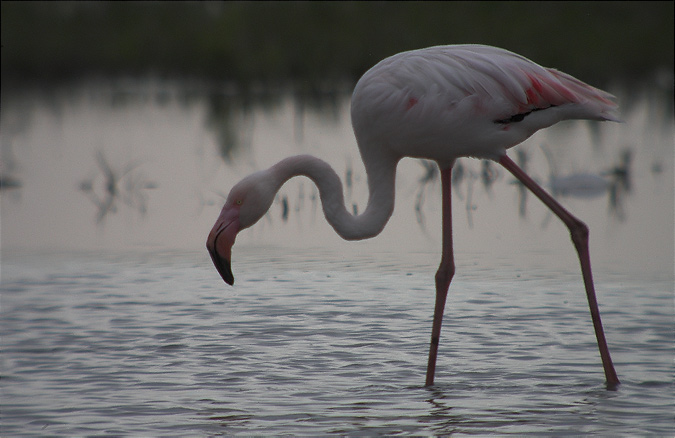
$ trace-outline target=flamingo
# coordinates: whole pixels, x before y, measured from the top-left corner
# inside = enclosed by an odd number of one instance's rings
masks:
[[[281,186],[293,176],[307,176],[317,185],[326,219],[338,234],[347,241],[374,237],[382,231],[394,209],[396,166],[403,157],[427,159],[437,162],[441,173],[442,191],[442,255],[435,279],[436,297],[425,385],[433,385],[443,316],[448,290],[455,271],[451,216],[451,173],[455,160],[461,156],[495,160],[511,173],[541,200],[568,228],[579,259],[593,324],[608,388],[620,384],[610,356],[601,321],[593,282],[588,244],[589,227],[570,213],[509,158],[505,151],[525,140],[538,130],[567,119],[585,119],[603,121],[617,121],[615,97],[562,72],[541,66],[524,57],[506,50],[486,45],[445,45],[403,52],[384,59],[365,73],[356,84],[351,101],[351,116],[354,133],[367,174],[369,194],[366,210],[354,216],[345,208],[342,184],[337,174],[325,161],[307,154],[286,158],[269,168],[247,176],[233,187],[207,239],[206,245],[216,269],[226,283],[233,285],[234,279],[231,267],[231,250],[238,232],[256,223],[267,211]]]

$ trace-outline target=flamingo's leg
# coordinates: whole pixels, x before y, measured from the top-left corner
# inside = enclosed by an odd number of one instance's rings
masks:
[[[434,381],[436,362],[443,315],[448,289],[455,272],[452,235],[451,200],[451,173],[452,167],[441,170],[442,196],[442,221],[443,225],[442,238],[442,255],[441,262],[435,277],[436,289],[436,298],[429,355],[426,379],[426,386],[433,385]]]
[[[508,170],[530,190],[562,220],[568,228],[579,257],[584,282],[594,328],[607,382],[610,387],[618,385],[619,381],[612,362],[605,337],[600,317],[592,275],[588,243],[589,229],[584,223],[571,214],[511,160],[507,155],[500,157],[500,164]]]

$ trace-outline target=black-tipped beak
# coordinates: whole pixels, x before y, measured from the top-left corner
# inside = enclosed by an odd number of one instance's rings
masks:
[[[238,210],[224,207],[219,217],[208,236],[206,244],[207,249],[218,272],[225,282],[230,285],[234,285],[234,279],[231,267],[231,249],[235,241],[236,235],[240,228],[238,216]]]
[[[225,282],[230,285],[234,285],[234,279],[233,274],[231,268],[231,261],[222,257],[220,257],[217,251],[209,251],[213,262],[217,270]]]

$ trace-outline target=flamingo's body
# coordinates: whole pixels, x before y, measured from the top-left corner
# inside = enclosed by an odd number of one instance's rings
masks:
[[[383,229],[394,210],[394,185],[397,162],[404,156],[436,160],[441,170],[443,193],[443,255],[436,279],[436,306],[427,374],[427,386],[433,383],[440,330],[447,291],[454,272],[451,225],[450,177],[455,158],[467,156],[492,159],[500,163],[517,177],[560,217],[569,228],[578,253],[604,368],[608,384],[615,385],[619,382],[613,367],[602,329],[595,296],[588,252],[588,229],[583,223],[571,215],[508,158],[505,150],[522,142],[538,130],[568,119],[617,120],[613,96],[556,70],[544,68],[523,57],[499,48],[479,45],[459,45],[434,47],[401,53],[385,59],[366,72],[356,85],[352,98],[352,123],[361,155],[367,171],[370,195],[367,207],[361,215],[353,216],[345,209],[340,179],[328,164],[312,156],[304,155],[287,158],[268,169],[248,176],[232,189],[217,221],[208,237],[207,246],[216,267],[225,281],[232,285],[234,280],[230,267],[231,249],[238,231],[256,223],[269,208],[280,186],[292,176],[306,175],[318,185],[326,218],[340,236],[351,241],[375,236]]]

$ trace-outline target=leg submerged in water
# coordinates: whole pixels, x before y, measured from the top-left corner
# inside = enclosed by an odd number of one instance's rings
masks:
[[[589,304],[592,319],[605,374],[608,385],[612,387],[620,383],[612,362],[605,337],[601,321],[593,282],[590,259],[588,240],[589,230],[585,224],[571,214],[512,161],[508,156],[504,155],[500,160],[500,164],[508,170],[542,201],[555,214],[565,223],[569,230],[580,261],[583,279]]]
[[[443,223],[442,240],[442,256],[439,268],[436,274],[435,280],[436,286],[436,298],[429,355],[426,378],[426,386],[433,385],[434,381],[437,355],[438,351],[443,314],[449,286],[454,275],[455,268],[454,263],[452,235],[451,200],[451,168],[441,170],[442,194],[442,219]]]

